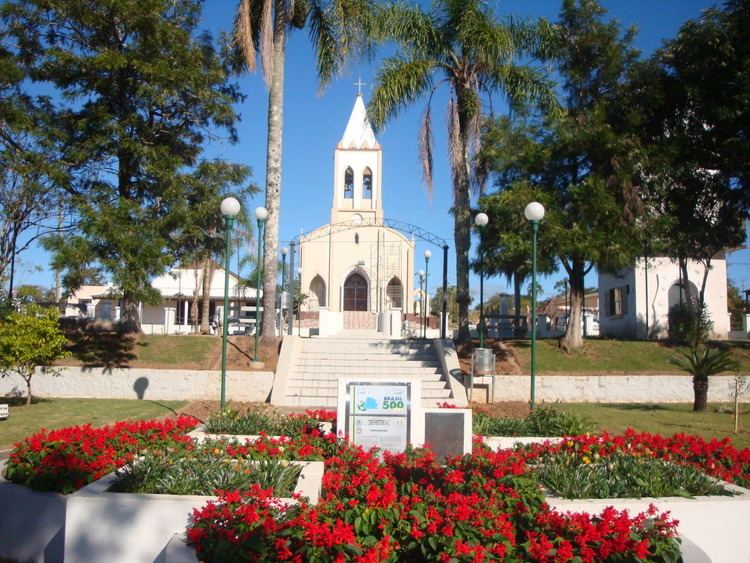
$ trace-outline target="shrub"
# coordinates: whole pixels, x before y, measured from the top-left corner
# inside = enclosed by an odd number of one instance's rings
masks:
[[[185,434],[197,426],[197,420],[191,417],[182,416],[178,418],[159,421],[119,422],[109,426],[94,428],[89,425],[76,426],[50,431],[44,429],[14,445],[6,467],[7,480],[41,491],[53,491],[69,494],[134,460],[136,456],[151,448],[162,449],[192,442]]]
[[[594,426],[577,415],[549,408],[537,408],[524,419],[512,419],[492,417],[480,412],[475,412],[473,416],[473,430],[475,434],[486,436],[544,436],[549,437],[584,434],[595,430]]]
[[[587,456],[578,456],[567,452],[539,457],[536,471],[542,484],[556,495],[571,499],[591,498],[596,499],[658,497],[691,497],[699,495],[712,495],[729,496],[735,494],[694,467],[682,466],[659,459],[653,458],[645,459],[631,455],[614,454],[605,458],[595,456],[593,460]]]
[[[269,413],[252,411],[242,414],[230,408],[211,415],[204,427],[205,432],[222,434],[258,435],[262,433],[279,436],[299,436],[316,431],[321,432],[321,422],[335,422],[335,411],[315,410],[308,410],[302,415],[284,415],[274,411]]]
[[[301,465],[289,465],[286,461],[269,459],[257,461],[246,461],[234,459],[228,455],[216,455],[221,451],[209,442],[195,449],[181,448],[169,450],[152,451],[140,459],[122,469],[122,475],[111,490],[118,492],[188,495],[214,495],[217,491],[240,490],[248,490],[253,483],[265,489],[271,489],[276,497],[291,497],[301,472]]]
[[[700,343],[707,341],[713,325],[706,307],[702,305],[694,298],[690,304],[681,302],[670,308],[668,315],[668,322],[669,340],[675,343],[692,346],[696,346]]]

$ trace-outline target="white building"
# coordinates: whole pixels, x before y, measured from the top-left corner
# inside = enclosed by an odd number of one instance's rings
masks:
[[[163,301],[155,305],[143,303],[139,305],[141,328],[145,334],[176,334],[193,332],[195,326],[199,326],[202,314],[203,268],[175,268],[152,281],[151,286],[160,292]],[[120,320],[120,291],[112,286],[83,286],[66,300],[65,316],[75,316],[95,320],[116,322]],[[252,332],[255,321],[256,289],[242,286],[238,275],[229,272],[229,284],[230,332]],[[216,263],[212,269],[209,293],[209,318],[221,321],[223,312],[224,280],[225,270]],[[191,315],[191,305],[197,300],[197,316]]]
[[[677,262],[665,257],[654,257],[649,259],[638,258],[632,268],[625,269],[617,275],[599,273],[600,315],[599,321],[600,335],[605,336],[642,339],[651,338],[668,338],[668,312],[673,306],[685,301],[685,288],[688,283],[692,295],[697,297],[702,283],[704,266],[696,261],[688,261],[688,279],[683,281]],[[704,297],[707,310],[713,325],[713,338],[726,339],[729,331],[729,319],[727,293],[726,257],[723,252],[714,256],[707,280]]]
[[[382,329],[385,322],[399,335],[402,320],[414,302],[414,241],[395,229],[383,226],[382,185],[382,151],[368,120],[362,96],[358,94],[343,136],[334,151],[333,193],[330,223],[300,237],[301,288],[310,297],[301,309],[310,316],[317,312],[320,334],[333,333],[343,328]]]

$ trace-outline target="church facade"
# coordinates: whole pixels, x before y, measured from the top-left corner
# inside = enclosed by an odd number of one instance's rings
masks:
[[[301,291],[308,296],[301,310],[318,312],[320,334],[331,333],[341,329],[375,329],[400,333],[401,322],[414,300],[414,240],[396,230],[383,225],[382,170],[382,150],[369,123],[362,95],[358,94],[345,131],[334,152],[333,192],[330,223],[299,237]]]

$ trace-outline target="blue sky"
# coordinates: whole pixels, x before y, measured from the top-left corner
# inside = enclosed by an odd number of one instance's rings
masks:
[[[287,53],[285,92],[281,217],[280,236],[283,245],[300,233],[328,223],[332,197],[333,151],[344,130],[358,89],[354,84],[360,75],[365,84],[363,91],[366,102],[378,62],[350,65],[343,75],[320,93],[316,79],[314,58],[306,32],[295,31],[290,37]],[[443,112],[447,99],[443,90],[433,101],[436,150],[435,155],[434,194],[429,198],[422,180],[417,155],[417,135],[419,118],[425,102],[418,102],[390,122],[377,136],[383,150],[383,206],[386,217],[415,224],[445,239],[452,246],[451,188],[445,143]],[[265,174],[267,96],[262,76],[258,73],[240,77],[238,81],[246,99],[236,107],[242,118],[238,125],[239,143],[232,145],[222,139],[216,139],[210,145],[207,155],[251,165],[255,183],[263,187]],[[697,16],[714,2],[695,0],[610,0],[601,2],[625,26],[636,25],[639,30],[636,45],[646,56],[676,34],[682,23]],[[561,3],[556,0],[509,0],[496,3],[500,15],[529,18],[542,16],[555,21]],[[30,283],[53,286],[53,277],[47,266],[48,259],[41,250],[35,249],[22,255],[16,284]],[[238,0],[207,0],[204,7],[204,27],[216,34],[231,27]],[[741,288],[750,287],[750,251],[743,250],[730,255],[729,275]],[[442,267],[439,250],[433,247],[430,268],[430,291],[441,284],[438,273]],[[509,289],[499,277],[485,281],[485,296]],[[561,276],[557,275],[541,280],[545,296],[550,296],[555,283]],[[449,283],[455,283],[455,256],[451,250],[448,263]],[[262,193],[249,203],[251,208],[264,204]],[[416,257],[421,257],[427,247],[418,242]],[[586,286],[596,286],[595,274],[589,274]],[[499,97],[494,106],[496,112],[504,111]],[[472,291],[478,292],[478,280],[471,279]],[[423,267],[418,258],[415,270]]]

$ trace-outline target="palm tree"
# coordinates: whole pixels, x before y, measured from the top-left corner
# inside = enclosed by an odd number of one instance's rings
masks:
[[[380,10],[375,21],[374,34],[380,39],[393,41],[398,48],[398,54],[385,59],[377,75],[368,113],[373,126],[379,128],[408,104],[423,96],[428,96],[419,136],[419,146],[424,178],[430,192],[432,188],[432,166],[431,97],[439,85],[446,84],[450,89],[447,119],[454,202],[453,208],[459,314],[459,340],[468,339],[469,275],[470,232],[472,221],[470,203],[471,188],[482,188],[482,177],[477,174],[473,157],[478,145],[483,98],[501,90],[513,106],[531,100],[551,108],[556,105],[545,76],[534,68],[515,63],[520,56],[537,54],[547,45],[548,30],[544,24],[501,23],[481,0],[435,0],[429,13],[418,7],[396,4]]]
[[[275,336],[275,312],[281,183],[284,72],[287,32],[307,26],[316,54],[318,75],[321,86],[326,85],[341,69],[346,59],[364,46],[369,33],[370,0],[241,0],[235,19],[235,64],[252,72],[256,69],[256,57],[260,58],[263,74],[268,91],[266,182],[265,206],[268,212],[264,234],[263,336]]]

